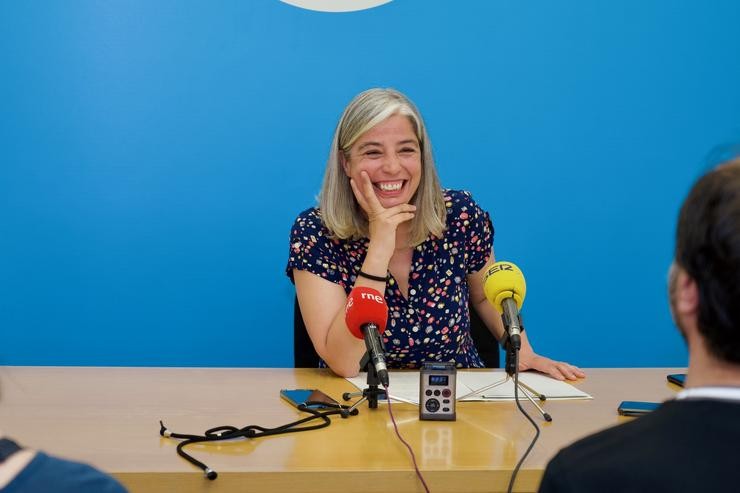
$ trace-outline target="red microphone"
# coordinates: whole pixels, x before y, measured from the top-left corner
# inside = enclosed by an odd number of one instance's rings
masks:
[[[365,338],[362,329],[362,325],[371,323],[377,326],[377,330],[382,333],[385,329],[388,315],[388,308],[383,297],[377,290],[366,287],[356,287],[350,293],[347,300],[345,308],[345,318],[346,324],[351,333],[360,340]]]
[[[389,380],[383,345],[380,335],[385,329],[388,315],[388,308],[382,295],[376,290],[366,287],[356,287],[349,294],[345,308],[345,322],[350,332],[356,337],[364,340],[369,357],[374,366],[382,385],[386,387],[389,385]]]

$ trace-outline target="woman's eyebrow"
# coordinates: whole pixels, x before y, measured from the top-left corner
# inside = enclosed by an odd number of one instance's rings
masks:
[[[418,141],[415,139],[406,139],[408,140],[404,140],[397,143],[397,145],[402,145],[411,144],[418,145]]]
[[[362,144],[358,147],[358,150],[360,150],[366,147],[371,146],[382,146],[382,144],[378,142],[374,142],[370,141],[372,142],[366,142]]]

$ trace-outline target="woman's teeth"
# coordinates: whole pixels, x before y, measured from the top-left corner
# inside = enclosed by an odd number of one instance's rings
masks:
[[[403,185],[403,181],[399,181],[397,182],[387,182],[379,183],[378,182],[377,187],[383,191],[395,191],[399,190],[402,186]]]

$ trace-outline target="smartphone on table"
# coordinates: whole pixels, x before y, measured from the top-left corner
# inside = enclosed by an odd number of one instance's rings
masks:
[[[685,382],[686,374],[670,374],[666,377],[669,382],[670,382],[680,386],[683,387],[685,386]]]
[[[302,405],[312,409],[335,409],[340,406],[338,402],[318,389],[281,389],[280,396],[295,407],[297,408]]]
[[[638,416],[650,413],[659,407],[661,403],[636,401],[622,401],[618,407],[618,414],[624,416]]]

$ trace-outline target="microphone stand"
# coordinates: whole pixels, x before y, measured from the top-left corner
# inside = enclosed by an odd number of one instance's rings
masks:
[[[474,393],[478,394],[504,384],[512,378],[516,383],[517,388],[537,409],[547,422],[551,422],[552,418],[548,413],[544,411],[534,399],[536,397],[543,402],[546,400],[546,396],[532,389],[519,381],[513,378],[516,373],[518,373],[518,369],[516,365],[518,348],[511,344],[511,340],[508,331],[504,333],[504,339],[501,343],[505,352],[505,371],[506,375],[504,379],[491,385],[478,390]],[[520,321],[520,325],[524,328]]]
[[[351,406],[346,409],[342,409],[341,416],[344,418],[348,417],[360,404],[367,401],[370,409],[377,409],[378,405],[378,397],[387,394],[384,389],[379,388],[380,380],[374,365],[371,360],[369,352],[366,352],[360,361],[360,368],[364,368],[367,373],[367,383],[368,387],[359,392],[350,393],[348,392],[343,394],[343,400],[348,401],[355,397],[362,396],[362,398]]]
[[[511,344],[509,335],[507,331],[504,343],[504,348],[506,352],[505,357],[505,367],[506,377],[502,383],[514,377],[518,370],[516,363],[518,360],[517,355],[518,349]],[[517,379],[514,379],[519,390],[537,409],[547,422],[551,422],[552,418],[548,413],[544,411],[538,403],[534,400],[533,396],[537,396],[540,401],[544,402],[547,399],[545,395],[535,391]]]

